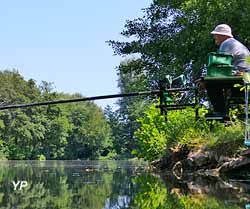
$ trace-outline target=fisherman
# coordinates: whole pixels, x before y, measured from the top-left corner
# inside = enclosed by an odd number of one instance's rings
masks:
[[[215,44],[219,46],[219,48],[218,52],[221,53],[225,54],[229,54],[233,56],[233,60],[232,63],[236,72],[234,75],[237,76],[242,76],[244,71],[250,71],[250,53],[246,46],[245,46],[240,42],[233,37],[231,29],[227,24],[221,24],[216,26],[214,30],[210,33],[215,36],[214,37],[215,41]],[[208,96],[214,109],[214,115],[221,116],[225,116],[225,103],[223,93],[223,89],[219,84],[218,86],[212,85],[207,84],[206,87]]]

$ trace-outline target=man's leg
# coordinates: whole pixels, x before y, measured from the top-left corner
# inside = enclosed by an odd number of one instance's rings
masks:
[[[225,103],[225,99],[224,92],[223,88],[222,88],[218,86],[208,86],[206,87],[207,91],[207,94],[212,105],[213,105],[214,111],[220,114],[225,115],[226,111]]]

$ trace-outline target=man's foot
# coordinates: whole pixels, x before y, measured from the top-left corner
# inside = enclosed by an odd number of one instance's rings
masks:
[[[225,114],[224,114],[220,112],[212,112],[205,114],[205,116],[206,120],[224,120],[226,118]]]

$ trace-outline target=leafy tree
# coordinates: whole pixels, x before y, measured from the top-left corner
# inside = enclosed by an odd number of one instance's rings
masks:
[[[178,77],[181,73],[185,75],[188,84],[192,85],[193,80],[198,77],[200,69],[207,61],[207,54],[212,51],[216,51],[217,47],[210,33],[217,24],[226,23],[232,27],[233,33],[238,40],[250,47],[249,19],[250,2],[246,0],[181,0],[174,0],[170,1],[160,0],[154,0],[150,6],[143,10],[143,16],[132,20],[127,20],[124,29],[121,33],[129,41],[118,41],[112,40],[108,41],[114,51],[114,54],[122,56],[134,56],[133,59],[121,64],[118,68],[119,82],[119,86],[122,91],[145,89],[159,89],[161,80],[164,80],[167,76]],[[125,130],[133,130],[130,136],[134,136],[133,131],[138,127],[138,123],[134,120],[142,115],[143,109],[135,109],[135,107],[139,107],[142,100],[138,103],[133,103],[128,99],[119,100],[120,112],[124,117],[122,125],[128,125]],[[133,114],[138,111],[139,114]]]
[[[112,150],[115,155],[119,154],[119,155],[123,153],[123,149],[122,151],[123,146],[120,146],[123,144],[121,135],[122,136],[124,134],[123,132],[122,125],[119,120],[119,115],[118,111],[114,111],[109,105],[105,108],[104,112],[106,119],[106,120],[110,127],[111,131],[111,132]]]
[[[107,147],[111,147],[110,136],[110,130],[108,125],[105,120],[104,115],[101,109],[91,102],[78,104],[52,105],[22,109],[12,110],[5,110],[0,113],[0,155],[2,158],[15,159],[44,159],[44,155],[48,159],[63,159],[94,158],[98,158],[106,150],[106,155],[108,151]],[[54,92],[52,84],[45,81],[38,87],[33,79],[27,81],[15,70],[11,71],[0,71],[0,80],[2,84],[0,88],[0,93],[2,101],[4,105],[22,103],[28,103],[42,101],[65,99],[69,99],[83,96],[78,94],[72,95]]]
[[[68,140],[67,153],[67,157],[71,159],[82,158],[96,158],[102,154],[108,147],[112,146],[110,138],[110,130],[108,124],[106,123],[104,115],[100,108],[99,108],[91,102],[86,102],[83,104],[68,105],[69,112],[68,115],[70,122],[73,126],[69,134]]]
[[[30,158],[33,156],[34,146],[40,144],[33,141],[43,138],[44,128],[38,124],[33,124],[32,122],[31,113],[27,110],[12,110],[10,111],[5,111],[1,112],[0,117],[1,122],[2,120],[2,125],[0,128],[0,134],[4,144],[8,156],[12,159],[19,159]],[[0,80],[1,82],[0,93],[2,101],[2,105],[31,102],[35,98],[40,98],[40,94],[39,90],[36,86],[34,80],[25,81],[21,75],[15,70],[11,71],[6,70],[0,72]]]
[[[108,42],[113,47],[115,54],[122,55],[126,55],[139,54],[141,62],[144,67],[139,69],[144,72],[151,85],[155,87],[155,82],[162,79],[165,75],[171,75],[176,76],[182,73],[189,74],[190,65],[193,71],[193,75],[190,79],[197,76],[200,68],[206,61],[208,52],[215,51],[216,47],[210,34],[214,27],[220,23],[226,23],[230,25],[237,39],[238,39],[248,46],[250,46],[250,36],[248,32],[250,28],[249,24],[249,17],[248,12],[250,8],[250,2],[246,0],[186,0],[182,1],[176,0],[170,1],[158,0],[154,0],[150,7],[145,9],[143,17],[127,21],[124,29],[121,34],[127,37],[135,37],[130,41],[125,42],[113,41]]]
[[[117,154],[121,157],[131,157],[131,151],[135,148],[134,135],[134,131],[138,128],[138,124],[135,120],[142,115],[145,108],[150,102],[149,97],[142,96],[144,97],[124,97],[118,100],[117,104],[119,107],[116,111],[112,111],[111,107],[107,107],[105,111],[107,119],[112,129],[113,141],[114,148]],[[120,89],[120,93],[127,93],[140,91],[144,91],[148,90],[147,81],[145,75],[138,71],[138,74],[136,68],[141,60],[134,59],[130,59],[120,63],[118,70],[118,86]]]

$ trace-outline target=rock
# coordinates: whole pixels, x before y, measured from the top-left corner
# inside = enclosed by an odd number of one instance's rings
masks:
[[[181,179],[183,174],[183,166],[181,161],[179,161],[175,163],[172,169],[172,171],[174,175],[177,179]]]
[[[163,159],[159,159],[155,160],[151,162],[151,166],[158,168],[160,164],[160,161]]]
[[[197,166],[195,167],[200,167],[204,165],[207,165],[209,162],[209,153],[206,151],[204,151],[200,149],[194,152],[195,151],[193,151],[188,154],[188,158],[191,162],[192,160],[193,165]]]
[[[186,159],[189,152],[189,150],[187,146],[185,145],[176,145],[176,146],[170,149],[170,154],[167,156],[163,156],[161,159],[151,162],[151,165],[157,169],[163,170],[166,169],[172,169],[173,167],[176,163],[177,162],[183,159]]]
[[[220,169],[208,169],[204,170],[206,169],[202,169],[195,172],[195,173],[202,176],[209,176],[218,177],[220,175],[219,170]]]
[[[152,165],[156,167],[157,169],[162,170],[172,171],[174,175],[178,178],[182,178],[183,175],[190,174],[195,174],[212,177],[217,177],[225,173],[239,169],[246,168],[246,166],[250,165],[250,148],[243,151],[239,152],[239,150],[234,153],[230,152],[223,151],[224,147],[220,147],[220,149],[208,149],[204,147],[200,147],[195,149],[190,150],[185,146],[181,146],[177,145],[177,146],[169,150],[170,154],[166,156],[159,160],[152,162],[151,166]]]
[[[242,167],[250,164],[250,158],[242,156],[243,157],[236,158],[228,162],[223,163],[218,169],[220,173],[222,173],[234,170],[239,169]]]
[[[232,158],[225,156],[220,156],[219,161],[218,159],[218,163],[216,167],[219,167],[224,163],[231,161],[232,161],[236,158]]]
[[[250,149],[245,149],[247,150],[243,150],[241,153],[241,157],[242,156],[250,157]]]

